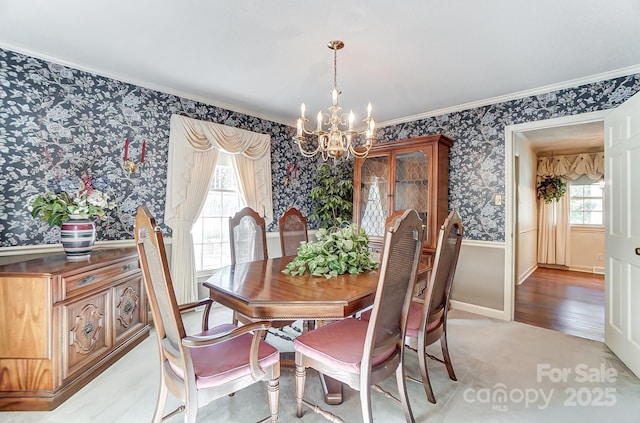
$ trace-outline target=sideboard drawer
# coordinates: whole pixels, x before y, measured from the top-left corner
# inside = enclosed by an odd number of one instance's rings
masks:
[[[135,259],[114,264],[98,269],[62,278],[62,300],[76,296],[95,289],[112,282],[116,279],[119,279],[139,271],[139,261]]]

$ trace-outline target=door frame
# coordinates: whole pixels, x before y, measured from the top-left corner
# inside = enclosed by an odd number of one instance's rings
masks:
[[[504,320],[514,321],[515,283],[516,285],[515,264],[516,258],[515,237],[517,226],[516,212],[517,208],[515,161],[514,147],[516,135],[519,132],[595,122],[601,122],[604,126],[604,118],[610,109],[543,120],[505,126],[505,237],[504,302]],[[605,204],[605,214],[608,208]]]

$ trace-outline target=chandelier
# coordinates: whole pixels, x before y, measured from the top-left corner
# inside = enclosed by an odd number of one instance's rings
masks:
[[[330,157],[336,160],[340,158],[348,159],[352,155],[356,157],[366,157],[376,138],[374,134],[375,128],[375,122],[371,115],[372,105],[368,103],[367,112],[367,117],[362,121],[366,123],[366,128],[361,131],[354,130],[353,125],[355,117],[352,111],[347,115],[346,113],[341,114],[342,109],[338,102],[338,97],[341,93],[336,84],[337,51],[344,47],[344,42],[337,40],[329,42],[327,46],[334,51],[334,59],[333,88],[331,92],[332,104],[328,109],[330,113],[317,112],[317,126],[315,130],[310,131],[306,129],[305,124],[309,121],[305,117],[305,104],[301,104],[301,114],[297,121],[297,132],[294,139],[299,148],[302,155],[306,157],[313,157],[320,152],[324,161]],[[325,130],[323,126],[328,126]],[[315,143],[312,138],[316,138]],[[364,142],[360,143],[363,138]]]

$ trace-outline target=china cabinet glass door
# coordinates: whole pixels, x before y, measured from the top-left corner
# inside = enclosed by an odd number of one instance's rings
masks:
[[[361,194],[360,213],[360,227],[370,236],[375,236],[384,237],[384,231],[385,223],[389,210],[389,157],[386,155],[378,157],[367,157],[362,165],[361,172],[360,190]]]
[[[429,168],[428,158],[421,150],[410,152],[395,154],[395,178],[394,211],[405,209],[413,209],[417,211],[424,220],[429,206]]]

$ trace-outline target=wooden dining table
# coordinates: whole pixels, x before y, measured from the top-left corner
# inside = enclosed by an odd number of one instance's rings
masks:
[[[295,256],[289,256],[225,266],[203,283],[209,289],[211,299],[229,308],[253,319],[264,320],[282,320],[327,321],[347,318],[373,305],[379,274],[377,270],[364,272],[356,275],[344,274],[329,278],[314,276],[308,274],[292,276],[281,272]],[[326,403],[335,405],[342,403],[342,384],[327,377],[322,379]]]

